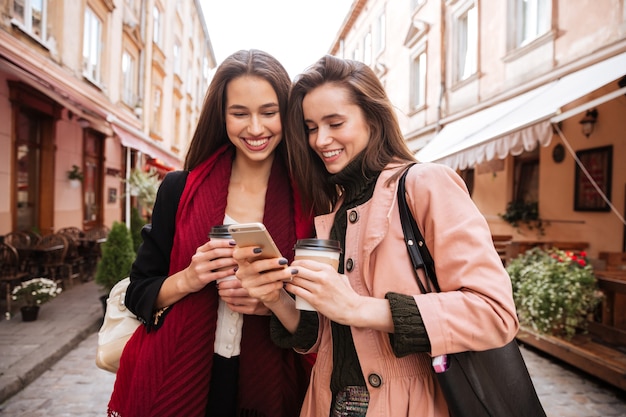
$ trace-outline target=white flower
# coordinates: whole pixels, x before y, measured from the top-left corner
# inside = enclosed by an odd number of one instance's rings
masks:
[[[58,287],[55,281],[45,278],[35,278],[30,280],[22,282],[13,289],[12,294],[12,298],[14,301],[23,300],[28,305],[40,305],[50,300],[58,295],[63,290]]]

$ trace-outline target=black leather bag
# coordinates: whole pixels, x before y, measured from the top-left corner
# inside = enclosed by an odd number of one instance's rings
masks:
[[[471,351],[447,355],[448,369],[435,374],[444,394],[452,417],[546,417],[545,413],[538,397],[515,338],[504,347],[483,351]],[[428,282],[422,283],[416,271],[416,278],[422,293],[431,292],[431,283],[435,291],[440,291],[435,271],[435,266],[424,239],[407,205],[405,189],[405,177],[409,170],[407,169],[400,178],[398,190],[398,203],[405,242],[415,270],[423,269]]]

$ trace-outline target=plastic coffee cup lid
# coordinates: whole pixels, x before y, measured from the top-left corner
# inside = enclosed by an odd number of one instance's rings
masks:
[[[214,238],[231,239],[232,237],[228,229],[228,227],[231,225],[227,224],[222,224],[224,225],[217,225],[212,227],[209,236],[210,238]]]
[[[340,242],[336,240],[320,239],[299,239],[294,246],[294,250],[303,249],[311,250],[330,251],[335,251],[341,253],[342,251],[340,246]]]

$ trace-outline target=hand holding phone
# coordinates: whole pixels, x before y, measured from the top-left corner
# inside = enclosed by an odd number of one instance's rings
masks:
[[[234,224],[229,226],[229,232],[239,247],[249,247],[247,246],[261,247],[262,251],[259,257],[260,259],[283,257],[266,228],[262,223],[256,222],[250,223]]]

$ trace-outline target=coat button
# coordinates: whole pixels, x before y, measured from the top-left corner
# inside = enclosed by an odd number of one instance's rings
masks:
[[[352,258],[350,258],[346,260],[346,269],[349,273],[350,272],[353,270],[354,266],[354,262]]]
[[[382,378],[377,374],[373,373],[368,376],[368,381],[371,386],[375,388],[376,388],[380,387],[382,383]]]
[[[350,211],[350,212],[348,217],[350,222],[353,223],[357,222],[359,215],[358,217],[358,212],[355,210]]]

